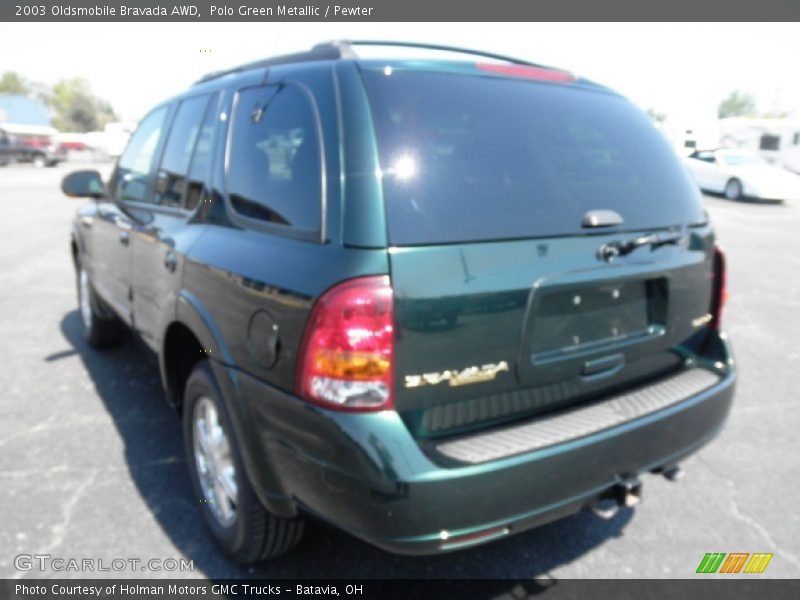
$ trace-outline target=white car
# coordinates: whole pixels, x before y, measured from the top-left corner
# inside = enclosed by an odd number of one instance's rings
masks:
[[[735,200],[745,197],[768,200],[793,201],[800,200],[800,176],[783,169],[772,166],[757,154],[748,151],[729,149],[695,151],[684,161],[702,190],[722,194],[728,199]]]

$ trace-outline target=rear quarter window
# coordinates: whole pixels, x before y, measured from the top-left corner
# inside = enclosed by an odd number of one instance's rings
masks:
[[[257,223],[306,231],[318,231],[321,221],[321,190],[322,172],[319,139],[316,118],[309,99],[301,89],[292,85],[268,85],[241,90],[238,94],[229,149],[226,183],[229,202],[234,212]]]
[[[394,245],[439,243],[550,236],[580,233],[583,214],[592,209],[615,209],[624,219],[624,229],[644,229],[704,221],[699,194],[674,153],[647,116],[622,97],[609,92],[582,87],[485,76],[396,70],[387,75],[383,71],[366,70],[363,74],[376,126],[390,241]]]

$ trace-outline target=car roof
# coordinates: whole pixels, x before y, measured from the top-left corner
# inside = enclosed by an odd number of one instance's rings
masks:
[[[247,73],[253,70],[285,65],[343,61],[354,61],[363,69],[386,69],[420,70],[490,76],[526,78],[548,81],[568,82],[583,87],[615,93],[612,90],[581,77],[576,76],[566,70],[494,53],[445,45],[390,41],[360,40],[337,40],[318,44],[307,51],[272,57],[209,73],[196,82],[196,86],[219,80],[228,82],[230,76]],[[382,48],[411,55],[415,51],[460,56],[460,60],[449,58],[419,58],[397,57],[367,58],[356,52],[355,48],[365,47]],[[471,61],[464,60],[465,56],[473,57]]]
[[[180,93],[165,99],[150,109],[147,114],[161,108],[197,95],[214,92],[244,78],[252,78],[257,71],[274,67],[281,67],[327,65],[345,61],[357,64],[359,68],[367,70],[380,69],[414,70],[493,77],[537,80],[542,83],[569,83],[572,88],[604,92],[620,96],[616,91],[565,70],[494,53],[442,45],[389,41],[360,41],[339,40],[318,44],[308,51],[277,56],[242,64],[228,69],[212,72],[197,80],[192,86]],[[384,47],[399,50],[422,50],[474,57],[478,61],[455,60],[451,58],[365,58],[355,52],[354,46]],[[562,76],[566,81],[557,82],[559,78],[552,75]]]

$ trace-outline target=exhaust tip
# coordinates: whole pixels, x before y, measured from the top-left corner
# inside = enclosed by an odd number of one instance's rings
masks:
[[[610,520],[619,512],[619,504],[615,499],[609,498],[604,498],[592,503],[589,508],[594,515],[604,520]]]

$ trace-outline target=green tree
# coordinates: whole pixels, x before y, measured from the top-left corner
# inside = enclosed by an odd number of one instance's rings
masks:
[[[16,73],[12,71],[6,71],[0,78],[0,93],[14,94],[19,95],[27,95],[29,92],[29,87],[25,80]]]
[[[79,78],[62,80],[53,87],[52,92],[48,99],[48,103],[54,114],[53,125],[60,131],[81,132],[98,131],[108,123],[118,119],[110,104],[98,98],[93,94],[87,81]]]
[[[646,112],[649,117],[656,123],[661,124],[666,120],[667,116],[664,112],[660,112],[653,108],[649,108]]]
[[[731,94],[720,102],[718,109],[718,117],[723,118],[745,116],[753,116],[756,112],[756,101],[754,95],[738,90],[734,90]]]

